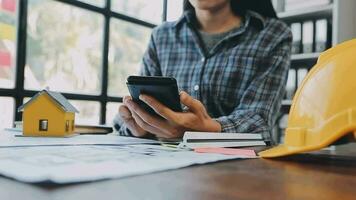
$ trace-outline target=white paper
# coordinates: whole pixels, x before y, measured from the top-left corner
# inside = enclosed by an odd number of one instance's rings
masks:
[[[238,140],[261,140],[263,139],[261,134],[245,133],[230,133],[202,132],[192,132],[186,131],[188,132],[185,132],[183,137],[183,141],[187,142],[187,140],[219,140],[223,139]]]
[[[41,182],[48,181],[56,183],[68,183],[109,179],[144,174],[161,171],[180,168],[196,164],[200,164],[244,157],[236,156],[204,153],[202,154],[191,151],[170,148],[157,145],[142,145],[102,146],[87,145],[89,146],[58,146],[24,147],[0,148],[0,174],[25,182]]]
[[[243,147],[260,146],[264,146],[267,144],[263,141],[240,141],[238,142],[182,142],[177,146],[180,148],[188,148],[192,149],[197,148],[216,147]]]
[[[19,133],[8,131],[2,131],[0,137],[0,147],[14,147],[37,146],[50,146],[57,145],[55,146],[76,145],[116,145],[139,144],[159,144],[159,142],[155,140],[151,140],[138,138],[121,136],[111,135],[79,135],[71,137],[62,138],[56,137],[18,137],[14,135]]]

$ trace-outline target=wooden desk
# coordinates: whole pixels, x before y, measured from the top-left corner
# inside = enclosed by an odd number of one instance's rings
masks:
[[[47,199],[70,200],[82,200],[99,199],[103,200],[114,199],[161,199],[165,200],[176,199],[182,200],[191,199],[215,200],[220,199],[299,199],[338,199],[343,200],[356,198],[356,157],[327,155],[319,154],[313,155],[300,155],[277,160],[269,160],[259,159],[230,161],[200,166],[196,166],[183,169],[121,179],[60,186],[56,185],[37,185],[27,184],[0,177],[0,200],[14,199],[39,200]]]

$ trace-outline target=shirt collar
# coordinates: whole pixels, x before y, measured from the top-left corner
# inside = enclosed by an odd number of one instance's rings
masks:
[[[261,30],[265,28],[266,24],[266,18],[259,14],[259,13],[249,10],[248,10],[246,14],[247,15],[249,15],[251,19],[251,23],[256,26],[260,29],[261,29]]]
[[[245,15],[245,20],[243,26],[249,26],[249,24],[255,26],[261,30],[265,28],[266,24],[266,18],[259,14],[259,13],[249,10],[248,10]],[[173,26],[175,27],[183,23],[184,22],[186,22],[190,24],[194,24],[196,19],[194,11],[185,11],[181,17],[175,22],[174,22]]]

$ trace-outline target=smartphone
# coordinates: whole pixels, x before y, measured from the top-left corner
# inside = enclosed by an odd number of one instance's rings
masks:
[[[148,112],[152,114],[156,114],[154,110],[148,105],[139,99],[139,94],[145,94],[150,96],[154,98],[167,107],[174,111],[178,112],[182,112],[182,106],[181,108],[179,93],[176,79],[171,77],[142,76],[129,76],[126,83],[133,101],[138,104]]]

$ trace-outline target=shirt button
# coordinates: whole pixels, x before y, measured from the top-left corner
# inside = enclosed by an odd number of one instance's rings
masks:
[[[206,59],[203,57],[201,60],[201,62],[205,62]]]
[[[195,85],[194,88],[195,91],[198,91],[199,89],[199,85]]]

